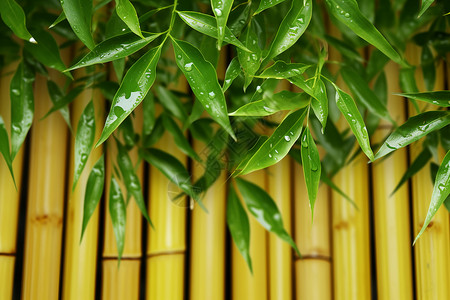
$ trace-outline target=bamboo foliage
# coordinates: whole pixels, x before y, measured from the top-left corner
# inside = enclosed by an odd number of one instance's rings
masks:
[[[0,158],[0,280],[2,283],[0,286],[0,299],[12,299],[14,271],[16,256],[16,241],[21,185],[23,157],[23,146],[13,162],[13,168],[17,185],[17,190],[15,187],[8,168],[4,160]],[[13,72],[18,65],[15,63],[1,70],[0,87],[1,98],[0,105],[0,114],[4,120],[6,129],[10,133],[10,102],[4,99],[9,99],[10,87],[10,83],[13,76]]]

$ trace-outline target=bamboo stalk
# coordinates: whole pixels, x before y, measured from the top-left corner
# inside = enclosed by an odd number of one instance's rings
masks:
[[[392,192],[407,169],[407,156],[406,149],[402,149],[395,152],[384,160],[374,163],[372,171],[373,175],[374,219],[377,278],[378,295],[379,299],[413,299],[412,274],[411,242],[410,235],[409,198],[408,185],[404,186],[391,196]],[[398,80],[399,74],[399,67],[391,61],[385,68],[388,86],[388,109],[395,121],[399,124],[403,124],[406,118],[405,114],[404,103],[400,97],[392,95],[400,91]],[[373,143],[382,143],[392,129],[392,124],[385,120],[381,120],[379,126],[372,139]]]
[[[441,208],[436,214],[427,229],[414,246],[414,251],[416,270],[416,291],[417,299],[450,299],[450,293],[448,289],[450,274],[450,261],[449,256],[450,252],[449,237],[450,239],[449,225],[449,215],[445,208]],[[431,180],[430,169],[427,165],[411,179],[412,188],[413,210],[413,234],[416,235],[421,229],[427,213],[431,197],[433,186]],[[407,45],[406,56],[411,64],[416,65],[420,65],[420,56],[419,47],[412,45]],[[437,71],[436,82],[434,90],[442,90],[444,87],[443,65],[439,64]],[[410,154],[411,162],[419,154],[422,148],[422,141],[418,141],[410,147]],[[423,91],[425,90],[422,79],[420,69],[416,74],[416,80],[419,90]],[[418,103],[420,108],[434,109],[437,107],[422,103]],[[414,108],[410,104],[409,111],[410,116],[415,114]]]
[[[3,282],[0,286],[0,299],[12,299],[14,272],[14,268],[16,256],[16,245],[18,217],[20,198],[23,158],[23,147],[18,153],[13,163],[14,174],[17,185],[17,190],[16,190],[9,170],[3,158],[0,158],[0,282]],[[1,70],[0,87],[0,93],[2,101],[0,101],[0,114],[5,122],[5,126],[10,137],[10,83],[14,73],[13,72],[17,67],[17,63],[15,63]]]
[[[120,268],[118,264],[117,248],[111,218],[108,212],[105,212],[105,229],[102,268],[102,297],[109,300],[120,299],[139,299],[140,273],[142,250],[142,215],[135,201],[130,199],[127,206],[127,211],[125,233],[125,243]],[[113,163],[116,159],[117,155],[117,149],[115,141],[109,140],[107,145],[106,178],[106,207],[109,207],[109,189],[110,181],[113,171]],[[135,116],[133,124],[135,129],[142,128],[142,105],[135,109]],[[138,152],[135,146],[129,153],[131,159],[134,165],[138,162]],[[136,175],[140,178],[141,186],[143,183],[143,165],[141,162],[136,170]],[[123,193],[125,193],[126,189],[121,180],[119,184]]]
[[[74,137],[72,137],[71,144],[71,152],[70,161],[67,217],[65,233],[65,252],[63,282],[63,299],[67,300],[74,299],[94,299],[95,295],[96,281],[96,265],[98,240],[99,208],[96,209],[89,221],[81,243],[80,242],[83,214],[83,210],[85,190],[87,181],[90,171],[102,154],[102,147],[94,148],[89,156],[83,171],[74,190],[71,189],[73,178],[74,167],[73,163],[74,159]],[[84,108],[92,99],[94,104],[96,129],[95,136],[95,142],[99,139],[104,123],[104,100],[100,92],[101,91],[88,89],[82,92],[74,101],[72,107],[72,117],[74,132],[76,132],[76,126]],[[76,77],[80,77],[84,75],[82,70],[75,73]]]
[[[41,76],[37,76],[35,84],[35,115],[31,134],[30,167],[28,193],[24,259],[24,265],[22,289],[22,299],[58,299],[59,295],[61,251],[64,210],[65,179],[67,154],[67,140],[68,128],[59,112],[54,113],[42,121],[41,119],[50,109],[53,105],[50,99],[45,78]],[[66,77],[58,72],[49,69],[50,78],[60,86],[64,85]],[[70,61],[71,49],[67,48],[62,55],[66,63]]]
[[[234,243],[232,243],[232,291],[232,299],[260,300],[264,300],[268,299],[268,265],[267,232],[249,213],[244,204],[246,211],[249,216],[250,232],[250,256],[252,260],[253,274],[251,274],[247,264]],[[244,176],[244,178],[262,187],[265,187],[266,175],[265,171],[257,171]]]
[[[202,201],[208,212],[206,212],[197,205],[192,211],[190,265],[190,295],[191,299],[202,300],[215,299],[219,300],[224,299],[225,293],[225,254],[226,210],[226,174],[224,170],[215,183],[206,193],[202,199]],[[198,179],[205,171],[202,164],[197,164],[193,169],[194,181]],[[194,141],[194,149],[199,153],[207,146],[199,141]]]
[[[302,299],[321,300],[332,299],[331,253],[330,224],[330,195],[328,187],[324,184],[320,185],[314,210],[314,222],[312,223],[308,197],[302,168],[299,164],[295,164],[293,168],[293,173],[295,225],[295,240],[302,255],[302,258],[296,258],[295,264],[296,276],[296,299],[300,300]]]

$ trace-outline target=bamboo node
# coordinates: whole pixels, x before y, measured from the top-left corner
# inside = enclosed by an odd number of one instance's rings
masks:
[[[30,219],[31,223],[36,224],[46,225],[51,224],[57,226],[62,226],[63,222],[62,218],[59,216],[55,215],[51,215],[43,214],[45,215],[41,215],[35,216]]]

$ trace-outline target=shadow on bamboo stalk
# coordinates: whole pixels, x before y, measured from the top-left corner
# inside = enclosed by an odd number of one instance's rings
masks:
[[[67,143],[68,129],[63,118],[59,112],[55,112],[42,120],[41,119],[53,106],[47,86],[47,78],[38,75],[35,84],[35,115],[31,135],[30,160],[28,195],[25,241],[23,280],[22,287],[22,299],[59,299],[60,270],[65,191],[67,152]],[[66,81],[65,76],[53,70],[49,70],[50,79],[61,87]],[[62,53],[62,57],[66,63],[70,63],[71,49],[67,47]]]
[[[0,280],[2,283],[0,286],[0,299],[12,299],[13,287],[14,271],[16,256],[16,246],[17,230],[20,194],[22,174],[23,154],[23,147],[18,153],[13,163],[13,168],[17,189],[15,187],[9,170],[4,160],[0,158]],[[0,85],[0,93],[1,97],[0,106],[0,114],[4,121],[6,129],[10,137],[11,120],[10,119],[10,83],[18,64],[14,63],[9,66],[1,70]]]

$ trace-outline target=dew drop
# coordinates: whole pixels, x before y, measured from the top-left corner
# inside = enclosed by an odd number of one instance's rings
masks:
[[[350,14],[349,13],[345,13],[344,17],[345,16],[347,18],[351,17],[350,16]]]
[[[188,72],[192,70],[193,62],[189,63],[188,63],[184,65],[184,69]]]
[[[31,43],[37,44],[37,42],[32,36],[29,40],[30,44]]]
[[[217,17],[218,15],[218,17],[222,16],[222,11],[220,9],[216,8],[215,10],[214,8],[214,11]]]
[[[263,91],[261,87],[261,86],[258,85],[256,88],[256,90],[258,93],[262,93]]]
[[[308,146],[307,136],[305,134],[302,139],[301,145],[303,146],[301,147],[307,148]]]
[[[286,136],[288,135],[284,136],[284,138],[288,143],[291,139],[290,136]]]
[[[215,93],[212,91],[208,93],[208,95],[210,99],[214,99],[215,97]]]

